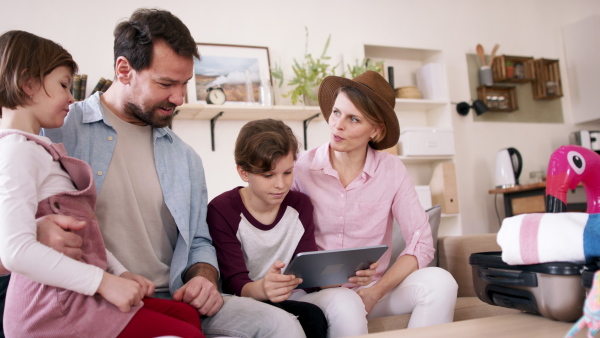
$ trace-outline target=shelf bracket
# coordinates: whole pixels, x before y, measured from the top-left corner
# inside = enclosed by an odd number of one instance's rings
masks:
[[[312,119],[316,118],[321,114],[319,113],[316,114],[308,118],[303,121],[304,142],[304,150],[307,150],[307,129],[308,125]]]
[[[223,111],[220,112],[212,118],[210,120],[211,141],[211,145],[213,153],[215,150],[214,129],[215,128],[216,120],[223,115]]]

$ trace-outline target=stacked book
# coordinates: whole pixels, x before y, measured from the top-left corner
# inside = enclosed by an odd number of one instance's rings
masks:
[[[72,94],[76,101],[80,101],[85,99],[86,92],[87,86],[87,74],[75,74],[73,78],[72,86],[71,90]],[[93,95],[96,91],[105,92],[109,88],[112,83],[112,81],[102,78],[100,79],[90,95]]]
[[[113,81],[102,78],[100,78],[100,79],[90,95],[90,96],[97,92],[97,91],[104,92],[109,88]]]

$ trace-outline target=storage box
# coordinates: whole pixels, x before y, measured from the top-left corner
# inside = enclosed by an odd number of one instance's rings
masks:
[[[459,214],[459,206],[456,179],[456,170],[453,162],[443,162],[438,164],[435,168],[429,185],[431,194],[432,204],[440,204],[442,208],[442,213],[449,214]]]
[[[420,203],[425,210],[426,210],[432,207],[432,200],[430,187],[427,185],[422,185],[420,186],[415,186],[415,189],[417,193]]]
[[[582,310],[585,299],[585,290],[583,286],[581,272],[584,265],[566,262],[556,262],[539,264],[510,266],[501,260],[501,252],[484,252],[471,254],[469,262],[472,267],[475,292],[482,301],[494,305],[517,309],[527,312],[541,315],[549,319],[569,322],[577,320],[582,314]]]
[[[439,156],[454,155],[455,151],[453,129],[449,128],[412,127],[402,129],[400,137],[400,154],[406,156]]]

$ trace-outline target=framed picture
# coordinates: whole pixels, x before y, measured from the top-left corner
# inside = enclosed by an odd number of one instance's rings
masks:
[[[271,80],[270,62],[268,48],[264,47],[235,45],[215,44],[197,43],[201,59],[194,59],[194,76],[188,85],[187,95],[189,103],[206,103],[207,88],[214,86],[222,87],[226,95],[226,104],[259,104],[259,87],[262,79]]]

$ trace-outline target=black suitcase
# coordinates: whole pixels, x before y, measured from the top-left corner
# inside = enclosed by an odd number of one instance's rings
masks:
[[[483,252],[471,254],[469,262],[472,267],[475,292],[480,299],[489,304],[518,309],[529,313],[538,314],[550,319],[569,322],[576,321],[581,315],[586,294],[582,281],[582,271],[585,265],[566,262],[556,262],[528,265],[508,265],[502,261],[501,252]]]

